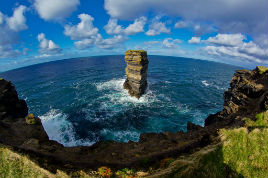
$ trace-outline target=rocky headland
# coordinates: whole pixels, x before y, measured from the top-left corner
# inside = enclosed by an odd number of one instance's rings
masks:
[[[138,142],[119,143],[114,141],[102,141],[90,146],[65,147],[61,144],[55,141],[49,139],[45,131],[39,118],[33,116],[29,117],[36,122],[27,122],[28,109],[25,101],[19,99],[15,88],[12,83],[3,79],[0,80],[0,144],[6,146],[10,147],[17,152],[26,154],[44,168],[54,172],[58,169],[68,172],[78,170],[82,170],[95,169],[101,166],[106,166],[115,170],[125,168],[132,168],[148,170],[151,167],[156,169],[161,166],[159,161],[168,158],[175,158],[189,154],[194,154],[212,145],[220,143],[219,134],[219,129],[229,129],[244,127],[247,118],[254,120],[256,114],[260,113],[268,109],[268,70],[258,67],[253,70],[238,70],[234,75],[230,83],[230,87],[224,94],[224,109],[215,114],[210,115],[205,120],[204,128],[189,122],[187,126],[187,132],[180,132],[173,133],[169,132],[159,133],[145,133],[141,135]],[[157,175],[151,177],[164,177],[161,174]]]

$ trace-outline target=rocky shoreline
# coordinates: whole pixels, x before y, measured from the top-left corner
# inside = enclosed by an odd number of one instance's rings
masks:
[[[169,157],[177,157],[184,154],[196,152],[204,147],[218,142],[218,130],[222,128],[233,128],[243,126],[245,117],[253,119],[256,114],[268,109],[268,70],[262,72],[261,68],[257,68],[253,70],[240,70],[235,73],[230,84],[230,88],[224,93],[224,109],[218,113],[210,115],[206,118],[204,127],[198,126],[192,123],[188,123],[187,128],[187,132],[180,132],[173,133],[169,132],[159,133],[142,133],[138,142],[119,143],[114,141],[107,141],[99,142],[91,146],[64,147],[63,145],[55,141],[49,139],[45,131],[39,118],[35,124],[30,124],[26,122],[25,118],[28,114],[28,110],[25,100],[19,100],[15,87],[11,83],[3,79],[0,80],[0,144],[9,146],[16,150],[27,154],[38,162],[43,167],[52,171],[58,169],[67,170],[95,169],[101,166],[107,166],[114,169],[119,169],[127,167],[132,168],[146,168],[154,166],[159,166],[159,160]]]

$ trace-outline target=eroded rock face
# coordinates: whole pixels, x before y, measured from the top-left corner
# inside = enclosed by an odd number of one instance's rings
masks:
[[[127,64],[126,71],[127,78],[123,86],[125,90],[126,89],[127,89],[130,95],[135,97],[140,98],[142,94],[144,94],[147,87],[147,77],[148,65],[147,52],[142,50],[128,50],[125,54],[125,60]]]
[[[12,83],[7,81],[3,79],[0,79],[0,119],[6,116],[12,116],[13,118],[24,117],[28,114],[28,109],[25,101],[23,100],[19,100],[17,93],[14,86],[13,87]]]

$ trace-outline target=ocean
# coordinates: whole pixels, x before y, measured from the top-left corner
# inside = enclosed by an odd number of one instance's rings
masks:
[[[148,56],[149,61],[148,76],[148,88],[145,94],[139,100],[129,96],[126,90],[122,88],[125,78],[125,67],[124,56],[97,56],[62,60],[39,64],[17,69],[0,74],[0,77],[12,81],[16,88],[20,98],[25,99],[29,108],[29,112],[39,116],[50,139],[55,140],[66,146],[91,145],[98,141],[107,140],[114,140],[119,142],[138,141],[141,133],[162,132],[168,131],[173,132],[182,131],[186,131],[187,123],[189,121],[202,126],[206,117],[210,114],[215,113],[223,108],[223,93],[229,87],[229,83],[235,71],[240,68],[235,66],[202,60],[176,57],[158,56]]]

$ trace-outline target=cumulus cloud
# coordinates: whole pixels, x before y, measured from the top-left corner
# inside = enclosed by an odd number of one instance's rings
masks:
[[[67,25],[63,28],[65,28],[64,33],[66,36],[70,36],[72,40],[78,40],[86,38],[90,38],[97,35],[98,33],[98,28],[94,27],[93,23],[94,19],[93,17],[87,14],[81,14],[77,17],[82,21],[76,25],[75,26]]]
[[[26,7],[21,5],[14,9],[13,14],[11,17],[9,17],[1,12],[0,13],[0,58],[13,58],[18,56],[22,53],[16,49],[14,49],[14,45],[18,43],[19,41],[19,36],[18,32],[27,29],[26,20],[24,13],[25,13],[27,9]]]
[[[134,23],[129,25],[125,30],[125,33],[128,35],[133,35],[137,33],[144,32],[144,25],[146,24],[147,18],[143,16],[137,19],[135,19]]]
[[[124,30],[123,29],[121,25],[118,25],[118,20],[116,19],[111,19],[113,18],[109,19],[108,24],[104,26],[104,28],[107,34],[112,35],[116,34],[120,34],[123,33]]]
[[[120,0],[105,0],[105,8],[107,12],[111,17],[121,19],[133,19],[137,17],[145,14],[149,11],[156,13],[160,13],[175,17],[179,17],[187,21],[191,21],[210,22],[218,28],[219,28],[220,33],[243,33],[250,34],[256,37],[262,34],[268,34],[268,0],[259,0],[255,1],[249,0],[216,0],[218,1],[210,0],[204,0],[200,1],[192,0],[145,0],[134,0],[130,1]],[[177,24],[177,26],[183,26],[183,24]]]
[[[108,23],[104,28],[106,29],[108,34],[117,34],[113,36],[114,37],[104,39],[100,33],[98,32],[98,28],[95,27],[93,23],[94,19],[93,17],[87,14],[80,14],[78,17],[80,18],[80,22],[76,25],[66,25],[65,28],[64,33],[65,35],[70,37],[72,40],[76,40],[74,43],[77,48],[80,49],[86,49],[95,46],[99,48],[106,49],[111,49],[120,46],[127,38],[126,36],[119,34],[123,31],[122,27],[118,28],[117,22],[118,21],[114,19],[110,19]]]
[[[40,47],[39,51],[40,53],[49,55],[53,54],[57,54],[61,52],[63,50],[60,47],[51,40],[46,39],[45,34],[43,33],[39,33],[41,34],[38,34],[37,38],[39,42],[39,47]]]
[[[207,53],[207,54],[217,56],[222,56],[222,57],[226,56],[233,57],[241,59],[245,59],[251,62],[255,62],[260,63],[268,60],[268,49],[266,48],[262,48],[258,45],[252,41],[246,42],[243,40],[247,40],[246,36],[245,36],[241,34],[218,34],[218,35],[214,37],[210,37],[210,38],[206,40],[201,40],[204,42],[208,44],[209,45],[201,49]]]
[[[189,41],[188,39],[188,43],[193,44],[197,44],[201,42],[201,38],[199,37],[192,37]]]
[[[28,28],[26,24],[26,19],[24,15],[24,13],[27,9],[26,6],[21,5],[21,6],[18,7],[14,10],[13,15],[12,17],[7,18],[7,23],[10,29],[14,30],[15,31],[19,31],[24,30]]]
[[[73,12],[78,8],[76,7],[80,4],[80,0],[35,0],[34,2],[34,6],[40,17],[45,20],[50,21],[50,20],[55,21],[63,19],[67,17]]]
[[[150,36],[154,36],[158,35],[162,33],[170,33],[170,29],[166,27],[166,24],[165,23],[160,21],[161,17],[162,16],[157,16],[151,21],[153,22],[149,25],[149,29],[146,33],[146,35]]]
[[[175,23],[174,27],[177,28],[184,28],[188,26],[188,24],[184,21],[179,21]]]
[[[118,20],[113,18],[109,19],[108,24],[104,26],[104,28],[107,34],[111,35],[120,34],[133,35],[142,32],[144,32],[144,25],[146,24],[147,18],[143,16],[136,19],[135,20],[135,21],[126,28],[124,28],[120,25],[118,25]]]
[[[166,38],[164,39],[162,45],[163,43],[163,47],[168,48],[173,48],[178,47],[177,44],[182,43],[182,41],[178,39]]]
[[[217,36],[213,37],[209,37],[206,41],[206,42],[218,45],[235,46],[241,45],[243,44],[243,40],[247,39],[246,38],[245,36],[240,33],[236,34],[218,34]]]

